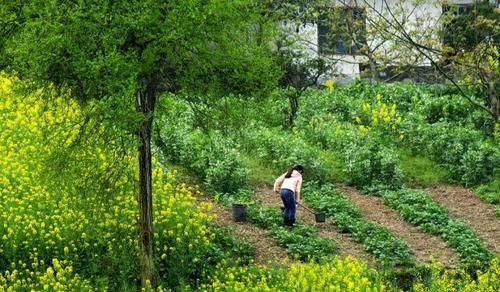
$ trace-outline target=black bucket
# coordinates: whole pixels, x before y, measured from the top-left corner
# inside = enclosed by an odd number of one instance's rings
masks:
[[[232,205],[233,213],[233,220],[236,222],[246,222],[247,220],[247,205],[243,204],[234,204]]]
[[[315,221],[318,223],[324,223],[326,218],[326,215],[323,213],[315,213]]]

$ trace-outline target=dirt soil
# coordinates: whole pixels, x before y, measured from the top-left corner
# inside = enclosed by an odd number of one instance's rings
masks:
[[[413,253],[417,261],[421,263],[430,261],[431,256],[442,263],[451,266],[455,266],[458,262],[458,257],[455,251],[446,244],[443,240],[436,236],[431,235],[420,230],[416,227],[404,221],[397,211],[385,205],[380,198],[362,193],[356,189],[345,185],[338,185],[339,188],[358,206],[362,209],[365,217],[386,227],[395,235],[405,240]]]
[[[325,223],[316,223],[314,215],[306,210],[302,207],[298,205],[297,214],[297,219],[307,224],[314,226],[320,236],[336,242],[337,252],[340,257],[352,256],[370,263],[375,264],[375,259],[371,254],[367,253],[361,244],[354,241],[349,234],[341,233],[331,221],[327,218]],[[275,194],[270,186],[266,185],[259,185],[256,189],[254,194],[255,198],[262,202],[265,206],[279,209],[283,204],[281,199],[278,194]]]
[[[500,219],[496,217],[494,205],[488,204],[481,201],[472,191],[459,186],[441,185],[437,185],[429,188],[428,189],[434,199],[448,209],[452,217],[460,220],[468,225],[475,230],[479,238],[485,241],[491,250],[498,254],[500,253]]]
[[[278,242],[271,237],[267,231],[251,224],[248,222],[234,222],[232,216],[232,208],[223,206],[214,203],[214,208],[210,211],[217,216],[214,223],[222,227],[231,227],[236,238],[248,240],[255,249],[255,257],[254,259],[256,263],[264,265],[287,265],[294,261],[288,256],[286,249],[280,246]]]

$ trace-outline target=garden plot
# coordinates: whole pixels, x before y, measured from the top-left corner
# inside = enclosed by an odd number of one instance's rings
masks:
[[[398,212],[385,205],[380,198],[363,194],[354,188],[343,185],[339,186],[350,199],[363,209],[364,215],[371,220],[383,225],[390,229],[396,235],[406,240],[409,246],[415,255],[416,259],[420,262],[429,262],[432,256],[437,260],[445,264],[453,266],[458,263],[458,258],[455,252],[442,240],[439,237],[428,234],[420,230],[416,227],[404,221],[398,213]]]
[[[474,229],[480,239],[484,240],[492,251],[498,254],[500,253],[500,219],[495,214],[495,206],[482,202],[473,192],[460,186],[439,185],[429,188],[428,190],[434,200],[446,207],[449,211],[451,216],[461,220]]]
[[[337,252],[341,257],[352,256],[361,259],[374,264],[375,260],[371,254],[367,253],[363,246],[359,243],[354,241],[351,236],[345,233],[341,233],[330,221],[327,217],[326,223],[316,223],[315,220],[314,215],[300,207],[297,208],[297,218],[309,225],[315,226],[318,233],[321,237],[327,238],[337,243]],[[255,191],[255,197],[266,205],[278,209],[283,205],[279,195],[275,194],[271,186],[263,185],[259,185]]]
[[[214,208],[212,211],[216,216],[215,223],[224,227],[231,227],[236,238],[242,238],[249,241],[252,245],[254,249],[256,263],[266,265],[270,263],[273,264],[288,264],[292,262],[292,260],[288,255],[286,249],[279,245],[279,244],[267,231],[247,222],[234,222],[232,216],[232,212],[231,208],[214,204]]]

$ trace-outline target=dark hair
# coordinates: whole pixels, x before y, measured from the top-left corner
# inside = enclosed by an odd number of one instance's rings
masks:
[[[302,165],[297,165],[289,169],[285,176],[285,178],[290,178],[292,174],[293,171],[295,170],[301,173],[301,175],[304,171],[304,169]]]

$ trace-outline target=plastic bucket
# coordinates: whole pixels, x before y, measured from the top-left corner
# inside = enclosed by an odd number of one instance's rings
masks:
[[[233,215],[233,220],[236,222],[246,222],[247,220],[247,205],[243,204],[234,204],[232,205]]]
[[[315,216],[315,220],[317,223],[321,223],[325,222],[326,216],[324,213],[316,213]]]

